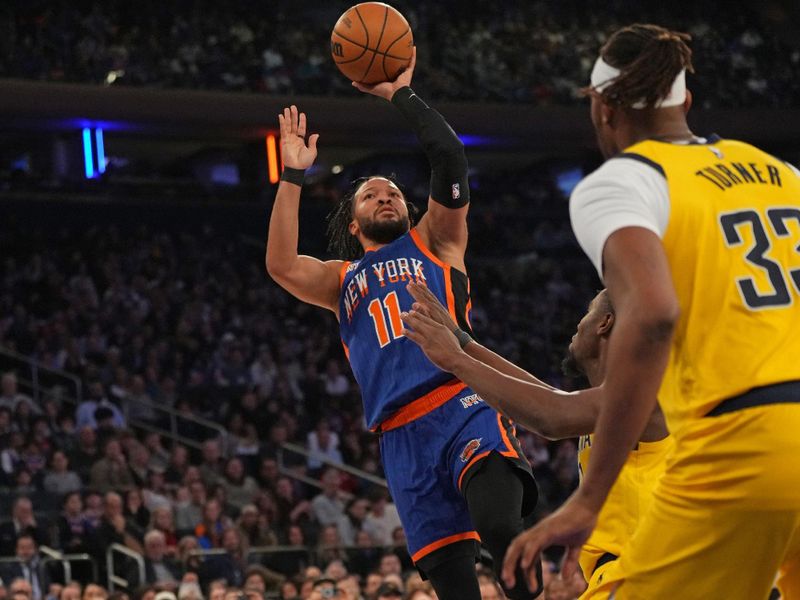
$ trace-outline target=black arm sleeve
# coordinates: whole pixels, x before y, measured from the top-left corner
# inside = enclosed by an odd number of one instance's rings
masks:
[[[406,86],[396,91],[391,101],[411,124],[429,160],[431,168],[430,194],[435,201],[449,208],[457,208],[465,206],[469,202],[470,197],[467,173],[468,169],[463,143],[441,115],[417,96],[411,88]]]

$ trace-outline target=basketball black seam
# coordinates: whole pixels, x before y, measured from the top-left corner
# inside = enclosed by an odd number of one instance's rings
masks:
[[[355,7],[355,11],[361,22],[365,32],[366,40],[364,44],[365,48],[369,49],[369,30],[357,7]]]
[[[363,80],[368,74],[374,61],[378,51],[382,38],[388,18],[388,5],[385,10],[384,20],[378,40],[376,44],[376,48],[373,52],[373,55],[361,79]],[[358,12],[358,9],[355,10]]]
[[[405,31],[387,46],[386,50],[387,51],[383,53],[384,57],[382,61],[382,68],[388,81],[390,77],[385,67],[385,62],[386,58],[390,56],[388,53],[389,49],[401,39],[408,33],[411,31],[409,26]]]
[[[367,47],[358,44],[344,36],[334,29],[333,34],[337,35],[352,44],[362,48],[362,53],[356,58],[343,61],[337,61],[334,59],[335,64],[344,64],[356,61],[361,59],[368,49]]]
[[[346,41],[358,47],[375,52],[379,54],[383,54],[388,58],[392,58],[398,60],[408,60],[408,57],[403,57],[383,52],[380,52],[376,49],[369,48],[343,35],[334,29],[333,33],[337,35]],[[343,61],[336,64],[342,64],[342,62],[350,62],[348,61]],[[410,31],[410,27],[409,29],[406,31]]]

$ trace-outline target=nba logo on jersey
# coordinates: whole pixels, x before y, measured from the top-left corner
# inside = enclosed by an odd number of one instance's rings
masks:
[[[452,199],[456,200],[460,198],[460,185],[459,183],[455,183],[453,184],[452,185]]]
[[[460,460],[465,463],[469,461],[475,453],[480,446],[483,438],[477,438],[469,441],[465,446],[460,455]]]

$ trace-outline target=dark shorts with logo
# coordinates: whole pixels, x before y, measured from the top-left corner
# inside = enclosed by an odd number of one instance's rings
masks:
[[[512,424],[489,406],[468,387],[437,408],[409,423],[381,434],[381,453],[391,495],[397,507],[406,535],[409,552],[415,563],[439,549],[454,543],[473,540],[479,550],[479,538],[472,523],[462,491],[477,471],[481,461],[492,451],[500,453],[521,469],[526,490],[523,514],[533,510],[537,498],[536,487],[529,464],[522,453]],[[502,490],[498,490],[498,510],[502,510]]]

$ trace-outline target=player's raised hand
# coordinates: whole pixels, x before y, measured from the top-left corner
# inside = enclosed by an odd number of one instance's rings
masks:
[[[317,155],[317,141],[320,134],[310,134],[307,145],[305,140],[307,123],[305,113],[299,113],[296,105],[292,105],[284,109],[283,113],[278,115],[280,130],[281,156],[286,167],[297,169],[306,169],[312,165]]]
[[[445,371],[452,372],[455,363],[463,352],[456,337],[448,328],[420,311],[420,309],[402,313],[401,317],[405,326],[403,333],[407,337],[419,345],[426,355],[436,366]]]
[[[528,588],[534,591],[538,586],[536,571],[537,557],[547,548],[553,545],[561,545],[567,548],[561,571],[565,579],[572,577],[578,567],[578,559],[581,548],[593,530],[597,519],[597,513],[583,501],[579,489],[554,513],[541,521],[534,527],[518,535],[508,548],[503,565],[502,577],[507,587],[511,589],[515,584],[517,575],[520,571],[526,575]]]
[[[416,46],[412,50],[412,54],[409,66],[401,72],[394,81],[384,82],[368,85],[352,81],[352,85],[362,92],[378,96],[390,101],[396,91],[403,87],[410,86],[412,80],[416,62]]]
[[[424,283],[411,282],[407,285],[407,289],[415,301],[412,308],[424,314],[445,327],[452,332],[455,332],[458,326],[453,320],[448,311]]]

